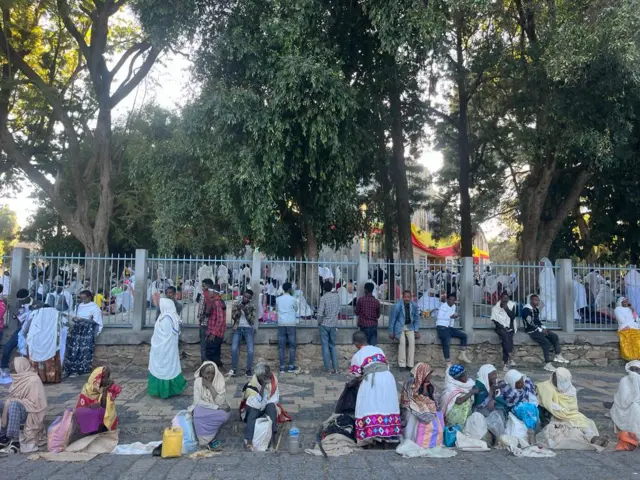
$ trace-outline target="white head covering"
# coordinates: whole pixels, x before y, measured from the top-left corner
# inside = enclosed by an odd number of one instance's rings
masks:
[[[166,298],[161,298],[159,304],[160,302],[160,318],[157,320],[160,320],[165,317],[169,317],[171,319],[173,332],[177,335],[180,333],[180,317],[178,316],[175,304],[172,299]]]
[[[622,307],[622,302],[626,300],[627,300],[627,298],[623,296],[620,296],[617,301],[616,303],[616,307]]]
[[[559,392],[568,396],[575,397],[577,393],[575,388],[572,383],[572,377],[570,371],[567,369],[562,367],[558,367],[555,372],[556,378],[556,387]]]
[[[194,405],[204,406],[210,408],[215,408],[227,403],[226,396],[226,381],[224,376],[219,370],[216,364],[211,361],[205,361],[194,374]],[[217,395],[215,399],[208,388],[204,387],[201,372],[202,370],[211,365],[215,369],[215,374],[212,385]]]
[[[631,370],[631,366],[632,367],[640,368],[640,360],[635,360],[628,362],[625,366],[625,370],[626,370],[628,374],[635,375],[639,375],[640,377],[640,374],[637,373]]]
[[[504,379],[505,383],[510,386],[510,387],[515,389],[516,387],[516,383],[522,379],[523,379],[524,375],[518,371],[514,369],[511,369],[505,374]]]
[[[482,365],[478,371],[477,378],[485,387],[488,393],[489,391],[490,393],[489,376],[492,372],[496,371],[496,369],[493,365],[489,364],[484,364],[486,365]]]

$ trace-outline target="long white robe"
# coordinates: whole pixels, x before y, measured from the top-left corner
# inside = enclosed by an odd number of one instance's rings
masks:
[[[580,283],[577,279],[573,279],[574,297],[574,318],[577,320],[581,319],[581,314],[580,316],[579,310],[583,308],[588,306],[586,294],[586,289],[584,285]]]
[[[611,418],[619,430],[634,432],[636,436],[640,436],[640,375],[629,368],[633,366],[640,367],[640,361],[633,361],[626,364],[625,368],[628,374],[620,380],[619,386],[614,398],[614,402],[610,412]]]
[[[540,295],[542,306],[540,310],[540,320],[550,322],[558,322],[557,309],[557,301],[556,280],[552,264],[549,259],[545,257],[541,261],[544,265],[539,275]]]
[[[151,346],[149,358],[149,372],[155,377],[161,380],[172,380],[181,374],[181,369],[179,351],[180,320],[177,314],[174,302],[171,299],[165,298],[160,299],[160,308],[161,314],[154,326],[154,332],[151,341]]]
[[[640,275],[637,271],[634,265],[625,277],[625,290],[627,299],[631,303],[632,307],[636,309],[640,307]]]
[[[28,332],[26,336],[26,342],[28,349],[29,358],[33,361],[38,362],[44,362],[54,357],[59,347],[58,343],[60,326],[59,316],[59,312],[54,308],[47,307],[38,309],[30,312],[30,323]]]

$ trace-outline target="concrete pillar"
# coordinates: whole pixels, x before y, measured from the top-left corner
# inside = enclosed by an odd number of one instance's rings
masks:
[[[254,293],[252,301],[253,301],[256,314],[257,316],[259,313],[260,292],[261,290],[260,286],[261,268],[261,259],[262,257],[257,247],[253,252],[252,262],[251,277],[251,289]],[[256,322],[255,329],[259,328],[259,322],[256,317]]]
[[[24,248],[14,248],[12,253],[11,276],[11,283],[9,301],[9,313],[10,315],[17,310],[17,299],[16,295],[19,289],[23,288],[28,289],[29,287],[30,272],[29,265],[29,250]],[[8,317],[10,320],[11,316]]]
[[[559,325],[563,328],[564,332],[573,333],[575,328],[574,305],[574,293],[573,282],[572,261],[569,259],[560,259],[555,262],[558,267],[558,272],[556,280],[557,294],[557,312]]]
[[[132,319],[132,326],[134,331],[140,331],[145,326],[147,309],[147,279],[148,275],[147,266],[147,261],[148,251],[145,249],[136,249],[134,271],[134,305]]]
[[[473,333],[474,315],[473,300],[474,268],[473,257],[464,257],[460,259],[460,270],[461,278],[459,283],[460,317],[461,328],[468,333]]]

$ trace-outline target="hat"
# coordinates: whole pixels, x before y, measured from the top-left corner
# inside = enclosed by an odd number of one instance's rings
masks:
[[[456,365],[452,365],[449,369],[449,374],[452,378],[457,379],[465,372],[465,368],[463,365],[459,364],[454,364]]]
[[[29,291],[26,289],[23,288],[18,290],[16,295],[17,299],[21,300],[25,299],[29,297]]]

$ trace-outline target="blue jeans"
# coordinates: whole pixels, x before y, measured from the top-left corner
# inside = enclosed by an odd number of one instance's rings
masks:
[[[376,346],[377,344],[378,329],[377,325],[372,327],[360,327],[360,330],[364,332],[367,338],[367,343],[372,346]]]
[[[325,370],[330,370],[330,359],[334,370],[338,370],[338,364],[336,346],[337,327],[326,327],[320,324],[319,328],[322,350],[323,361]]]
[[[254,331],[252,327],[239,327],[233,332],[232,343],[232,370],[237,371],[240,346],[242,338],[244,338],[247,346],[247,372],[252,370],[254,351]]]
[[[17,329],[12,335],[4,346],[2,358],[0,365],[0,368],[6,369],[9,368],[10,361],[12,352],[18,347],[18,338],[20,330],[21,329]]]
[[[446,361],[450,361],[450,348],[451,338],[459,338],[461,347],[467,347],[467,337],[466,333],[459,329],[453,328],[454,327],[437,326],[437,333],[442,345],[443,354]]]
[[[278,347],[279,353],[280,369],[283,370],[286,368],[285,357],[286,344],[289,343],[289,368],[295,368],[296,346],[296,326],[278,326]]]

